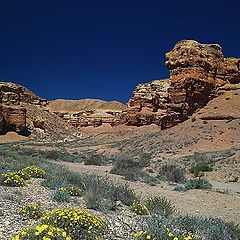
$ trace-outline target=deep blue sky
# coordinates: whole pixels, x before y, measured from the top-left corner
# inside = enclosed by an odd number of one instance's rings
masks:
[[[165,53],[171,50],[176,42],[182,39],[194,39],[204,43],[221,43],[225,55],[240,57],[240,0],[234,0],[163,0],[55,0],[1,0],[0,5],[0,80],[7,80],[21,84],[29,88],[41,96],[48,99],[63,98],[71,99],[90,98],[98,98],[108,100],[119,100],[125,103],[129,98],[136,85],[141,82],[167,77],[168,71],[165,65]]]

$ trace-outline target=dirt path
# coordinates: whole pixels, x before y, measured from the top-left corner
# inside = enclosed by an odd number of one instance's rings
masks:
[[[176,208],[178,212],[196,216],[213,217],[217,217],[229,221],[233,221],[239,224],[240,222],[240,195],[234,192],[230,194],[223,194],[218,192],[202,190],[190,190],[186,192],[179,192],[173,191],[174,186],[170,186],[170,185],[166,183],[162,183],[156,186],[151,186],[147,184],[139,182],[130,182],[125,180],[120,176],[109,174],[111,167],[109,166],[96,166],[84,165],[80,163],[61,162],[62,165],[71,170],[76,172],[89,173],[93,173],[98,175],[107,177],[112,180],[122,183],[126,183],[140,195],[143,196],[156,196],[165,197],[171,201]],[[225,185],[222,183],[215,182],[216,188],[224,189]],[[239,191],[239,184],[231,188],[235,191]],[[227,184],[228,188],[229,187],[234,185]]]

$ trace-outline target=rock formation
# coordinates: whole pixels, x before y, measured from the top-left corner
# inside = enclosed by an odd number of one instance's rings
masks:
[[[25,105],[34,104],[32,105],[47,106],[47,101],[37,96],[26,88],[14,83],[6,82],[0,82],[0,132],[5,132],[10,130],[20,132],[26,129],[26,113],[27,111]]]
[[[126,105],[116,101],[106,101],[95,99],[70,100],[65,100],[59,99],[53,101],[49,103],[49,109],[67,122],[68,122],[72,125],[77,128],[91,126],[97,127],[105,123],[110,124],[112,127],[121,123],[121,117],[122,110],[126,108]]]
[[[212,99],[221,94],[222,87],[230,84],[232,88],[240,82],[240,59],[234,58],[224,58],[221,47],[216,44],[201,44],[196,41],[190,40],[184,40],[177,43],[174,47],[172,51],[166,54],[166,65],[169,69],[170,75],[168,79],[151,81],[151,82],[138,85],[129,100],[127,106],[119,102],[115,101],[110,102],[94,99],[72,100],[56,100],[49,103],[22,86],[10,83],[0,83],[0,132],[11,129],[17,131],[22,131],[27,127],[31,129],[37,128],[44,131],[49,128],[52,133],[52,125],[59,129],[56,122],[64,128],[70,129],[72,127],[78,128],[90,126],[98,127],[104,123],[110,124],[112,126],[123,124],[138,126],[153,124],[159,125],[163,129],[171,127],[185,120],[196,111],[204,106]],[[72,126],[66,126],[60,120],[62,119]]]
[[[76,129],[72,126],[64,121],[54,114],[49,112],[48,107],[47,109],[48,102],[30,91],[26,88],[17,84],[12,83],[8,82],[0,82],[0,134],[5,133],[8,131],[15,131],[19,133],[26,134],[31,134],[32,132],[33,136],[49,137],[58,139],[76,135]]]
[[[128,101],[128,110],[124,111],[121,117],[123,123],[130,125],[140,126],[142,125],[155,124],[159,125],[163,128],[168,127],[168,118],[172,119],[171,120],[171,124],[176,123],[177,125],[178,119],[172,112],[167,109],[166,105],[169,101],[170,96],[168,91],[171,86],[171,83],[169,79],[165,79],[161,80],[155,80],[148,83],[143,84],[139,84],[136,89],[133,93],[133,97]]]
[[[231,83],[235,84],[240,82],[240,59],[234,58],[224,58],[221,47],[216,44],[201,44],[192,40],[185,40],[177,43],[171,52],[166,54],[166,64],[170,72],[170,80],[155,81],[145,84],[138,85],[132,98],[128,102],[129,109],[123,115],[123,121],[130,125],[141,125],[154,123],[160,125],[162,129],[173,126],[185,120],[196,110],[206,105],[208,101],[217,96],[216,89],[227,83]]]

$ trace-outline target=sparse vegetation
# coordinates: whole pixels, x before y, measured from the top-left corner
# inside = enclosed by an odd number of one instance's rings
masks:
[[[131,211],[132,211],[138,215],[148,215],[149,213],[147,206],[143,203],[137,202],[133,202],[130,207]]]
[[[186,181],[185,174],[185,170],[181,168],[181,167],[174,164],[165,164],[161,166],[160,167],[159,174],[159,178],[162,180],[179,183],[184,183]]]
[[[59,191],[68,193],[69,195],[74,196],[82,196],[83,192],[83,191],[80,187],[72,185],[66,185],[68,186],[64,186],[59,189]]]
[[[73,172],[64,168],[48,159],[37,157],[30,155],[25,156],[13,151],[10,151],[11,147],[5,145],[0,146],[1,154],[5,156],[0,160],[0,174],[16,174],[28,184],[25,188],[31,185],[31,178],[40,177],[44,179],[32,179],[37,181],[49,191],[55,201],[64,202],[63,206],[70,205],[76,200],[80,200],[85,202],[87,208],[95,210],[105,217],[99,217],[89,213],[85,210],[75,209],[77,208],[56,209],[49,213],[44,210],[44,206],[34,203],[23,205],[19,212],[23,219],[30,218],[37,225],[23,230],[15,235],[11,240],[21,240],[56,239],[72,240],[80,238],[88,240],[107,239],[133,239],[137,240],[150,239],[164,239],[171,240],[175,239],[184,240],[216,240],[214,239],[224,240],[228,239],[235,240],[239,239],[240,233],[239,227],[235,225],[214,218],[208,219],[180,215],[170,201],[165,197],[139,198],[129,186],[113,182],[108,179],[94,175]],[[206,179],[193,179],[185,182],[185,171],[177,165],[163,166],[160,171],[166,180],[179,183],[176,187],[179,191],[185,191],[192,188],[199,189],[210,189],[211,185]],[[143,170],[143,165],[149,165],[146,163],[139,165],[137,159],[129,162],[142,171],[137,172],[138,177],[152,185],[159,183],[154,176]],[[123,209],[128,209],[127,215],[131,214],[131,223],[118,220],[118,213],[122,214]],[[117,225],[116,232],[114,236],[114,230],[108,217],[112,211],[116,211],[113,215]],[[21,188],[17,188],[18,194],[9,196],[9,201],[15,201],[22,196]],[[201,170],[206,169],[206,165],[203,167],[196,164],[194,166]],[[61,236],[56,234],[61,232]],[[70,196],[79,197],[74,198]]]
[[[87,211],[74,208],[69,208],[71,209],[57,209],[48,214],[41,219],[43,224],[51,225],[55,227],[61,228],[73,239],[93,239],[91,240],[96,239],[102,236],[106,230],[106,225],[102,218],[97,216],[94,216],[88,212]]]
[[[190,189],[210,189],[212,188],[212,184],[208,181],[205,179],[192,179],[188,180],[185,184],[185,189],[189,190]]]
[[[191,172],[194,176],[198,177],[201,171],[202,172],[208,172],[213,171],[213,168],[211,166],[210,167],[208,163],[204,162],[199,162],[197,163],[190,168],[190,174]]]
[[[0,179],[0,184],[5,186],[16,187],[21,187],[26,185],[26,183],[24,179],[15,172],[11,172],[13,173],[9,173],[1,174]]]
[[[56,189],[55,191],[54,189],[53,196],[53,200],[57,202],[69,202],[70,200],[70,194],[68,192],[62,191],[58,189]]]
[[[24,205],[23,205],[19,213],[20,213],[21,216],[26,217],[32,219],[38,219],[42,217],[46,212],[46,211],[41,205],[37,204],[26,204]]]
[[[157,197],[153,197],[155,198],[150,198],[146,200],[145,204],[150,213],[159,215],[167,217],[174,213],[175,211],[175,210],[170,201],[165,198]]]
[[[12,240],[47,240],[51,239],[66,240],[71,240],[72,238],[68,236],[67,235],[67,234],[63,229],[54,227],[50,225],[42,224],[44,225],[41,225],[34,227],[27,228],[20,232],[14,237],[13,236]]]

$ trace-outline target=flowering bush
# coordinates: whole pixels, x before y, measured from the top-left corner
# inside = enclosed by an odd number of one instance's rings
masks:
[[[192,240],[197,239],[193,237],[191,233],[186,234],[188,235],[179,233],[178,234],[174,233],[168,228],[166,228],[166,233],[168,234],[165,234],[169,237],[166,239],[173,240]]]
[[[146,231],[140,230],[140,231],[134,234],[133,233],[133,237],[138,239],[139,240],[156,240],[156,238],[152,238],[154,237]]]
[[[81,188],[77,187],[79,186],[70,185],[68,186],[64,186],[59,189],[61,192],[65,192],[72,196],[80,196],[82,195],[82,191]]]
[[[16,171],[15,173],[25,180],[30,180],[31,179],[31,175],[26,171],[23,169]]]
[[[174,232],[169,229],[171,228],[165,228],[161,237],[161,239],[168,240],[197,240],[197,238],[193,237],[194,236],[190,233],[186,234],[178,233],[172,233]],[[133,237],[139,240],[157,240],[157,238],[156,238],[150,234],[150,233],[146,231],[141,230],[138,232],[133,234]]]
[[[77,239],[95,239],[100,236],[105,232],[106,226],[104,222],[100,217],[91,215],[89,212],[75,208],[67,208],[65,209],[58,209],[54,210],[50,213],[42,218],[42,223],[52,225],[56,227],[60,227],[66,231],[74,240]]]
[[[27,217],[33,219],[38,219],[42,217],[45,213],[45,210],[41,206],[34,204],[27,204],[25,205],[24,205],[21,209],[19,213],[24,217]]]
[[[32,165],[34,166],[29,166],[22,169],[22,170],[25,174],[29,174],[31,177],[36,178],[40,178],[44,177],[45,173],[46,174],[45,170],[38,166],[36,166]]]
[[[144,204],[134,201],[132,205],[130,207],[131,211],[132,211],[138,215],[147,215],[149,213],[148,208]]]
[[[1,174],[0,182],[2,185],[14,187],[18,187],[26,185],[26,184],[25,180],[21,177],[15,172],[11,172],[13,173],[9,173]]]
[[[62,229],[47,225],[39,225],[41,226],[31,227],[26,229],[20,232],[15,236],[10,240],[71,240],[71,237],[67,236],[67,233]]]

